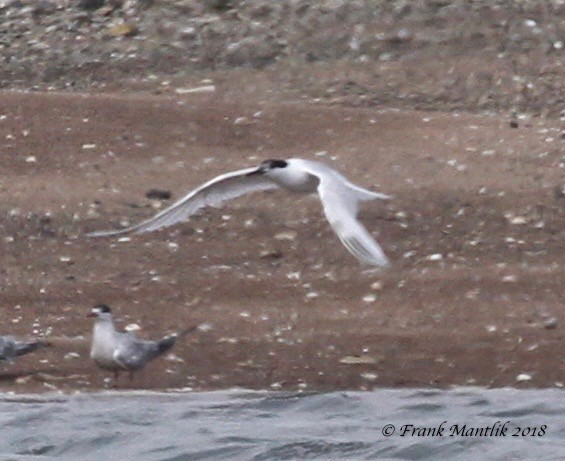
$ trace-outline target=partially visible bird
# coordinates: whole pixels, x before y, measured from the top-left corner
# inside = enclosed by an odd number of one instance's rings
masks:
[[[250,192],[280,188],[297,193],[318,193],[327,219],[343,244],[363,264],[385,267],[389,265],[389,261],[381,248],[362,224],[356,219],[359,203],[376,199],[389,200],[390,196],[365,189],[354,184],[334,169],[322,163],[314,161],[294,158],[286,160],[266,160],[257,167],[243,169],[223,174],[205,183],[153,217],[138,224],[121,230],[101,231],[87,234],[88,237],[100,237],[117,235],[131,232],[142,233],[156,230],[186,220],[200,209],[207,206],[219,206],[225,202]]]
[[[19,341],[11,336],[0,336],[0,360],[12,362],[14,358],[34,351],[41,347],[46,346],[43,342],[38,340],[28,341]]]
[[[195,330],[196,326],[188,328],[178,333],[174,333],[156,341],[140,339],[130,332],[118,332],[115,328],[110,307],[100,303],[93,308],[89,316],[95,318],[90,355],[100,368],[113,371],[117,381],[120,371],[128,371],[132,380],[134,372],[143,368],[152,360],[170,350],[179,338]]]

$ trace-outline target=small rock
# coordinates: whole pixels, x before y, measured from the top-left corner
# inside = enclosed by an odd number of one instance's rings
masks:
[[[197,87],[191,88],[176,88],[174,93],[181,94],[205,93],[216,91],[215,90],[215,86],[213,85],[206,85],[204,86]]]
[[[382,281],[376,281],[372,283],[370,287],[372,287],[370,288],[377,291],[381,291],[383,289],[383,285],[384,286]]]
[[[378,377],[379,376],[375,373],[371,373],[367,372],[366,373],[362,373],[360,374],[361,378],[362,378],[369,381],[375,381]]]
[[[185,362],[184,359],[173,353],[169,353],[165,358],[167,360],[172,362],[183,363]]]
[[[208,332],[214,329],[213,325],[210,323],[203,323],[199,325],[198,325],[197,329],[202,332]]]
[[[156,189],[152,188],[147,191],[145,195],[148,199],[162,200],[166,200],[170,199],[172,195],[171,191],[160,189]]]
[[[139,324],[135,323],[132,323],[125,326],[124,329],[129,332],[137,331],[141,330],[141,326]]]
[[[262,259],[277,259],[281,258],[284,254],[280,251],[276,250],[264,250],[260,252],[259,257]]]
[[[65,360],[76,358],[80,358],[80,354],[79,354],[75,352],[70,352],[64,355],[64,357]]]
[[[274,239],[281,241],[285,240],[290,241],[294,240],[297,236],[297,232],[293,231],[287,231],[285,232],[281,232],[275,235]]]
[[[130,37],[136,35],[138,31],[137,27],[133,24],[127,23],[122,23],[109,27],[106,31],[107,34],[114,37]]]
[[[368,355],[361,355],[359,356],[345,356],[340,359],[339,363],[351,365],[360,364],[375,364],[379,362],[376,357]]]
[[[291,272],[286,274],[286,277],[290,280],[300,280],[301,276],[301,272],[299,271],[295,272]]]
[[[519,126],[519,125],[518,121],[514,120],[512,120],[511,122],[510,120],[509,126],[512,128],[518,128]]]
[[[80,8],[88,10],[94,10],[99,8],[103,6],[104,4],[104,0],[80,0],[77,5]]]
[[[558,319],[555,317],[550,317],[544,321],[544,328],[548,330],[552,330],[557,328],[558,324]]]
[[[98,14],[100,16],[107,16],[111,15],[114,10],[114,5],[105,5],[95,11],[97,15]]]
[[[281,48],[275,43],[262,37],[247,37],[239,41],[231,43],[226,46],[224,58],[227,63],[232,66],[241,66],[250,65],[253,67],[260,68],[273,62],[279,53]]]
[[[56,3],[50,0],[38,0],[35,4],[33,8],[33,15],[38,16],[42,15],[46,15],[54,13],[57,9]]]
[[[247,117],[241,116],[243,117],[239,117],[234,120],[234,125],[239,126],[247,126],[253,124],[253,122],[249,119]]]
[[[531,380],[532,378],[533,377],[529,374],[524,373],[517,375],[516,380],[518,382],[526,382]]]
[[[509,223],[513,225],[523,225],[528,223],[526,222],[528,222],[526,218],[522,216],[515,216],[508,219]]]

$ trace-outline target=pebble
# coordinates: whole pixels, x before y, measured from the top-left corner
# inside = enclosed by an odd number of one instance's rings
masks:
[[[532,378],[533,377],[529,374],[523,373],[516,376],[516,381],[519,382],[526,382],[531,380]]]
[[[286,274],[286,277],[290,280],[300,280],[301,276],[301,272],[299,271],[295,272],[291,272]]]
[[[177,88],[175,89],[175,93],[182,95],[186,94],[207,93],[214,92],[216,89],[215,85],[203,85],[205,86],[201,86],[192,88]]]
[[[234,120],[234,125],[239,126],[247,126],[253,124],[253,123],[249,118],[242,116],[243,117],[239,117]]]
[[[130,37],[135,35],[138,33],[138,29],[136,25],[129,23],[122,23],[109,27],[106,31],[107,34],[114,37]]]
[[[358,356],[348,356],[342,357],[339,361],[339,363],[351,365],[360,364],[374,364],[378,363],[378,359],[376,357],[368,355],[362,355]]]
[[[274,236],[275,239],[281,241],[292,241],[296,238],[297,234],[297,232],[293,231],[285,231],[279,233]]]
[[[526,222],[528,222],[526,218],[522,216],[516,216],[508,219],[509,223],[513,225],[523,225],[528,223]]]
[[[80,358],[80,354],[79,354],[76,352],[70,352],[66,354],[65,353],[64,358],[65,360],[77,358]]]
[[[382,290],[384,285],[382,281],[375,281],[370,285],[371,289],[378,291]]]
[[[208,332],[214,329],[213,324],[209,323],[203,323],[197,326],[198,330],[202,332]]]
[[[164,358],[167,360],[173,362],[179,363],[183,363],[186,361],[174,353],[170,353]]]
[[[145,194],[146,198],[150,199],[159,200],[166,200],[170,199],[172,195],[171,191],[167,190],[160,189],[156,189],[152,188],[154,189],[149,189]]]

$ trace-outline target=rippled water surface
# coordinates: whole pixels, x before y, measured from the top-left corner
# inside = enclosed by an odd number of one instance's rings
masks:
[[[0,396],[0,459],[117,460],[277,460],[311,459],[330,460],[348,459],[511,460],[565,460],[565,393],[560,390],[491,390],[465,388],[448,391],[422,390],[380,390],[366,393],[352,392],[301,394],[250,392],[240,390],[194,393],[107,393],[70,396]]]

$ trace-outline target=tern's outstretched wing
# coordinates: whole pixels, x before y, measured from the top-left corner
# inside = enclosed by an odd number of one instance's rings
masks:
[[[205,183],[153,217],[138,224],[121,230],[100,231],[87,234],[87,237],[102,237],[123,234],[132,232],[141,233],[152,231],[186,220],[200,209],[207,206],[219,206],[229,200],[251,192],[273,189],[279,187],[263,174],[249,174],[257,172],[258,168],[253,167],[239,170],[221,175]]]
[[[370,265],[385,267],[390,264],[388,259],[381,248],[366,229],[356,218],[356,206],[352,206],[348,201],[347,197],[332,189],[325,188],[321,182],[318,189],[326,217],[341,241],[350,252],[363,263]]]
[[[358,206],[358,202],[373,199],[388,199],[388,196],[367,190],[353,184],[338,172],[325,165],[310,161],[301,161],[301,167],[310,174],[317,176],[319,180],[318,191],[326,217],[341,241],[350,252],[363,263],[370,265],[385,267],[391,264],[381,248],[362,224],[356,218]]]

